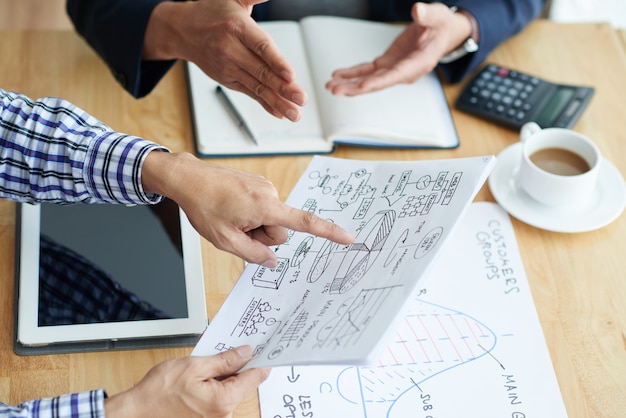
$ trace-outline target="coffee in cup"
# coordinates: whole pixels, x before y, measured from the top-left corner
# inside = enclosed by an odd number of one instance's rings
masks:
[[[585,159],[576,153],[564,148],[551,147],[540,149],[531,154],[529,158],[536,166],[543,170],[554,174],[567,176],[583,174],[592,168]]]
[[[548,206],[587,205],[592,198],[594,193],[602,158],[597,146],[588,138],[581,134],[569,129],[559,128],[549,128],[541,129],[534,121],[523,125],[521,132],[522,151],[521,162],[517,180],[519,187],[530,196],[536,200]]]

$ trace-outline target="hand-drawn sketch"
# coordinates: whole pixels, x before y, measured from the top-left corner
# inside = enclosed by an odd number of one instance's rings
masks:
[[[307,278],[308,282],[315,282],[327,270],[332,258],[337,257],[342,258],[331,284],[330,293],[344,293],[354,286],[367,271],[369,266],[374,263],[387,239],[395,221],[395,212],[391,210],[379,211],[359,232],[354,243],[342,250],[338,249],[336,245],[328,244],[319,257],[314,261],[313,266]]]
[[[272,314],[273,309],[270,303],[265,301],[262,299],[252,299],[246,308],[243,315],[238,320],[234,329],[232,330],[231,335],[236,335],[241,336],[245,335],[250,336],[260,332],[262,333],[267,332],[261,329],[261,326],[268,327],[272,327],[279,323]]]
[[[308,235],[298,246],[294,253],[293,257],[291,261],[291,267],[299,267],[302,262],[306,257],[311,248],[312,244],[313,244],[314,238]]]
[[[405,417],[406,405],[413,406],[422,403],[420,385],[427,389],[426,381],[454,368],[488,355],[496,344],[497,336],[483,323],[465,314],[442,307],[417,298],[412,310],[404,318],[396,332],[394,340],[389,344],[376,364],[371,366],[319,367],[323,374],[313,373],[317,377],[322,377],[320,381],[304,382],[312,367],[291,366],[288,374],[285,367],[273,371],[272,384],[283,388],[282,393],[294,393],[292,386],[299,387],[298,393],[308,393],[318,389],[320,398],[342,404],[343,416],[358,417]],[[306,392],[300,388],[309,386]],[[268,415],[273,418],[280,415]]]
[[[286,273],[289,266],[289,259],[285,258],[279,258],[277,266],[273,269],[266,268],[260,265],[252,277],[252,282],[254,286],[259,287],[278,289]]]
[[[393,289],[390,287],[381,287],[383,288],[363,289],[353,300],[348,300],[338,307],[335,317],[330,318],[330,320],[322,326],[317,335],[318,343],[313,347],[325,347],[331,350],[340,347],[348,348],[356,346],[359,342],[362,332],[367,326],[371,318],[376,315],[377,311],[385,301],[387,294]]]
[[[567,416],[559,391],[516,243],[513,228],[506,214],[497,204],[482,202],[471,205],[460,226],[452,235],[455,245],[446,247],[423,283],[424,287],[415,294],[385,347],[378,354],[377,361],[367,366],[291,366],[275,368],[266,382],[261,385],[259,393],[262,418],[285,418],[295,416],[343,416],[353,418],[403,418],[408,416],[423,418],[452,418],[468,416],[485,418],[547,416],[554,418],[563,418]],[[323,339],[324,343],[337,345],[351,343],[349,324],[360,324],[348,320],[341,331],[329,330],[330,335]],[[456,256],[460,247],[464,257]],[[504,281],[515,284],[507,288]],[[498,262],[492,257],[498,253]]]
[[[210,324],[211,332],[206,332],[193,353],[209,354],[240,344],[252,344],[255,348],[255,356],[249,366],[290,364],[304,362],[365,361],[379,345],[387,325],[407,303],[419,280],[429,268],[446,239],[484,181],[494,163],[494,157],[478,157],[465,159],[409,162],[395,161],[357,161],[315,156],[286,202],[290,205],[316,214],[353,233],[355,241],[348,245],[341,245],[322,238],[290,230],[288,241],[274,248],[279,264],[273,269],[249,264],[218,314]],[[281,311],[273,312],[274,322],[255,321],[250,314],[250,301],[262,300]]]
[[[321,189],[323,194],[327,194],[331,192],[332,188],[327,185],[333,177],[327,173],[323,174],[318,171],[314,170],[309,173],[309,178],[317,181],[314,186],[309,186],[310,191],[316,187]]]

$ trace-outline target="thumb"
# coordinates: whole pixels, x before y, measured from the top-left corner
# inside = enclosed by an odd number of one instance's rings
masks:
[[[244,345],[218,354],[214,356],[202,357],[202,362],[205,367],[200,369],[204,378],[216,378],[230,376],[234,375],[238,371],[252,358],[252,347],[248,345]]]
[[[264,3],[270,0],[239,0],[239,2],[243,7],[248,8],[249,6],[250,10],[254,5]]]
[[[276,255],[270,248],[259,240],[255,239],[255,235],[259,234],[260,232],[253,230],[250,235],[236,229],[232,235],[230,243],[230,249],[227,250],[248,262],[265,266],[265,267],[274,268],[276,263]]]
[[[411,15],[414,22],[419,24],[425,21],[426,14],[427,10],[427,8],[426,4],[419,2],[415,2],[411,10]]]

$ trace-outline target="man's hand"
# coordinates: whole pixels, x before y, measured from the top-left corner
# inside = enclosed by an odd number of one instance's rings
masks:
[[[467,16],[452,11],[445,5],[441,3],[415,3],[411,11],[413,22],[400,34],[386,51],[372,62],[359,64],[352,67],[336,70],[332,75],[332,79],[326,84],[326,88],[336,95],[352,96],[371,92],[402,83],[413,83],[426,74],[433,70],[444,55],[453,50],[465,41],[470,35],[472,31],[471,24]]]
[[[293,122],[301,118],[301,107],[307,102],[307,93],[295,82],[295,71],[283,56],[272,39],[250,16],[253,5],[266,0],[200,0],[183,2],[162,2],[156,6],[147,25],[144,41],[143,60],[183,59],[194,63],[213,79],[224,86],[244,93],[256,100],[270,113],[279,118],[285,117]]]
[[[250,369],[235,375],[251,358],[252,349],[247,345],[212,356],[206,357],[191,357],[179,358],[163,362],[152,368],[136,386],[124,392],[105,399],[105,413],[108,418],[152,418],[191,417],[224,418],[231,417],[237,405],[246,399],[269,375],[270,369]]]
[[[343,244],[350,244],[355,238],[335,224],[321,218],[312,213],[293,208],[281,202],[277,191],[271,182],[259,175],[225,167],[201,160],[187,153],[172,154],[153,150],[146,158],[142,172],[142,183],[146,191],[166,196],[176,202],[184,211],[195,229],[218,248],[234,254],[249,262],[272,268],[277,264],[276,254],[268,247],[286,242],[288,229],[310,233]]]

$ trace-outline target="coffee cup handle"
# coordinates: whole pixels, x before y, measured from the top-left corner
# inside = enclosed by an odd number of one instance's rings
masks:
[[[520,131],[520,138],[522,142],[526,141],[529,138],[538,132],[542,129],[537,123],[533,122],[526,122],[522,127]]]

